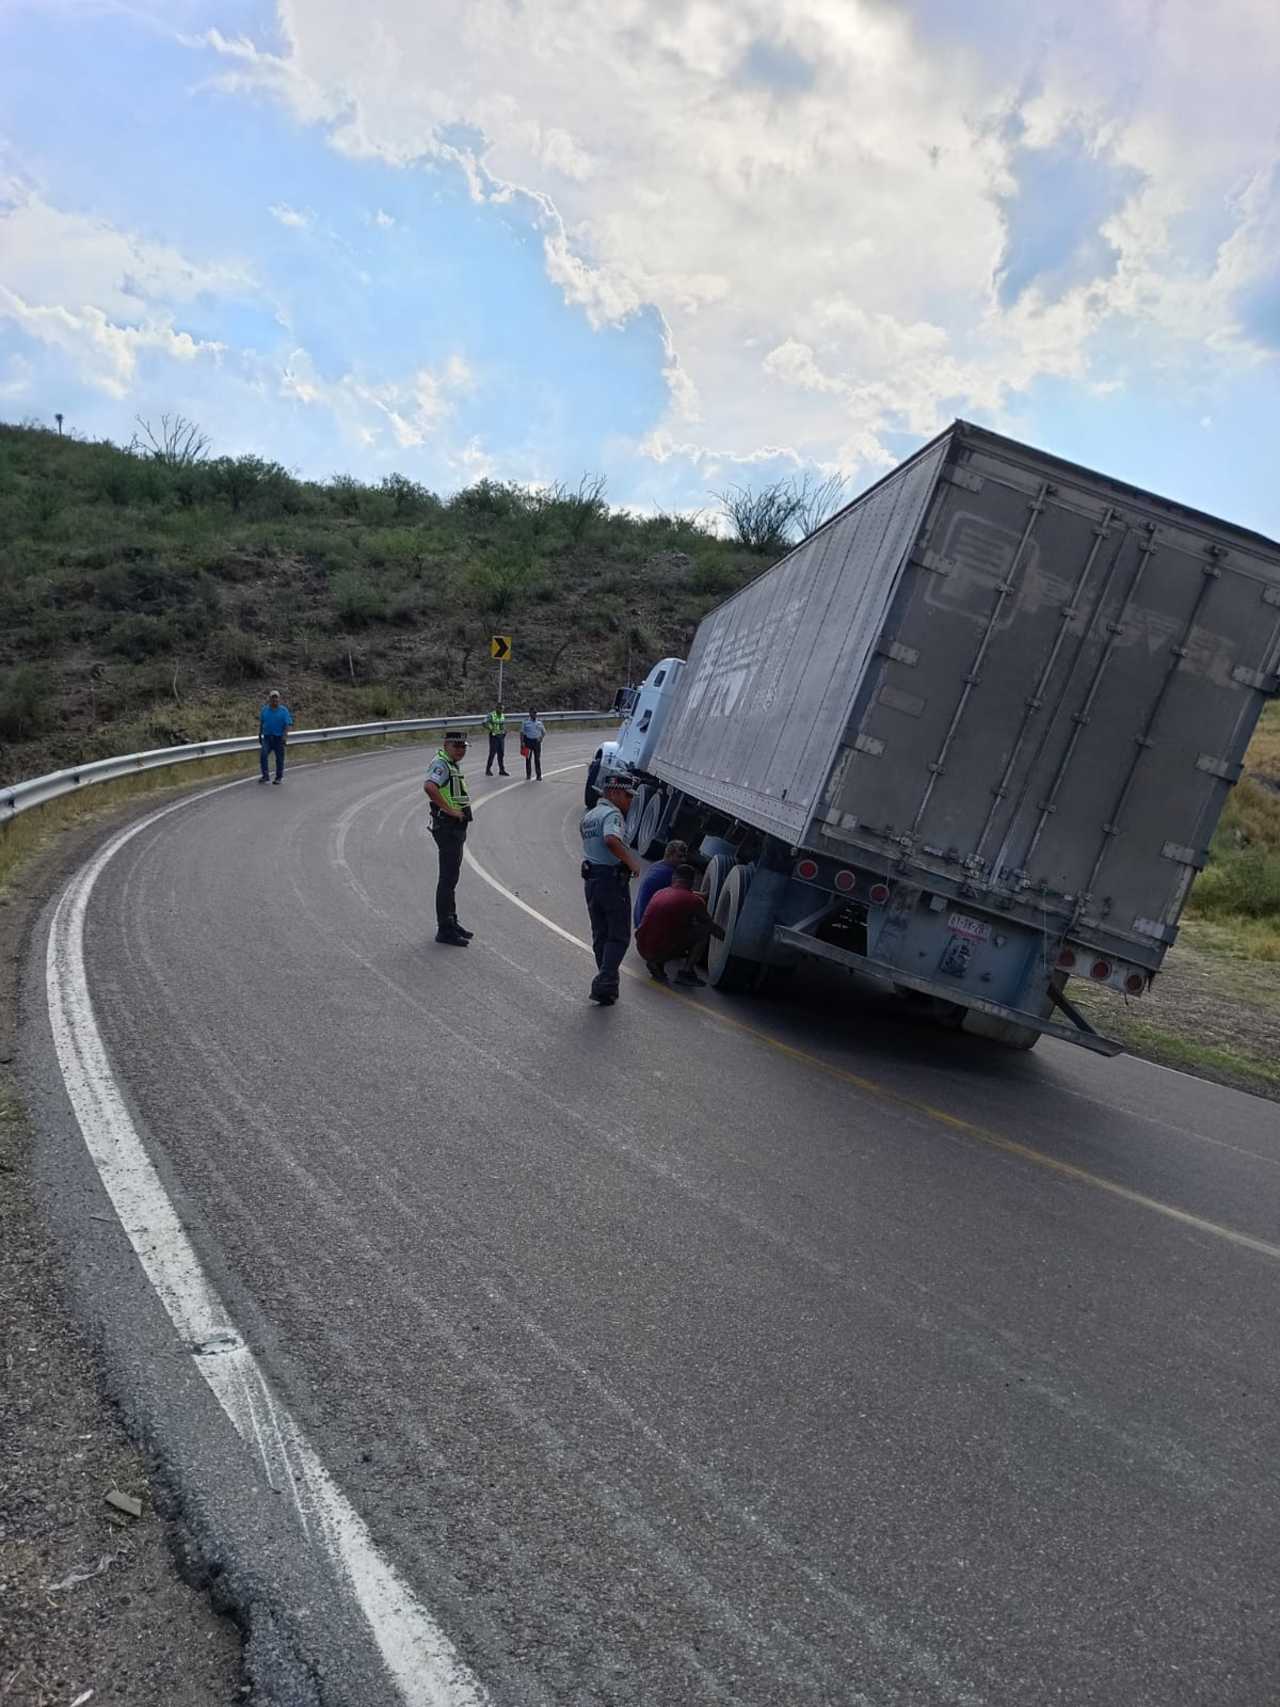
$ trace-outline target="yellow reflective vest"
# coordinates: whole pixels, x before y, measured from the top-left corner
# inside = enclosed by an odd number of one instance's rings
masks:
[[[470,803],[467,785],[460,766],[455,763],[442,748],[436,753],[437,761],[445,765],[449,773],[448,781],[444,783],[437,783],[442,799],[453,809],[464,812],[470,809]]]

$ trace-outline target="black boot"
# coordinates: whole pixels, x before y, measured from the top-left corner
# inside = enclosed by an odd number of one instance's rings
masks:
[[[435,940],[439,944],[464,947],[469,946],[469,940],[467,936],[449,925],[438,929]]]
[[[474,938],[475,933],[461,926],[456,916],[451,921],[452,930],[457,934],[467,939],[468,941]]]

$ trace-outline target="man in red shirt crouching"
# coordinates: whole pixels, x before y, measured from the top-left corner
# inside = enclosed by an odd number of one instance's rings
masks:
[[[635,937],[636,948],[645,961],[651,976],[657,981],[667,983],[666,963],[679,958],[683,963],[674,979],[680,985],[699,985],[703,983],[694,970],[694,962],[709,937],[724,938],[724,930],[709,917],[704,896],[692,889],[696,873],[693,865],[683,864],[676,867],[670,886],[651,895]]]

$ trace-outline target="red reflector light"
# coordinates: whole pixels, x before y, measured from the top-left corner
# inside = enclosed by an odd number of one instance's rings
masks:
[[[1064,947],[1060,950],[1057,960],[1057,967],[1067,970],[1071,970],[1076,966],[1077,960],[1076,952],[1071,947]]]
[[[856,875],[850,870],[839,870],[836,875],[834,881],[836,889],[842,892],[847,893],[853,890],[856,884]]]
[[[796,876],[805,881],[812,881],[818,875],[818,864],[811,859],[803,859],[795,866]]]
[[[1106,980],[1110,978],[1112,970],[1111,964],[1105,960],[1100,959],[1094,962],[1090,970],[1090,975],[1096,980]]]
[[[869,891],[869,899],[874,905],[881,906],[887,903],[890,897],[890,887],[883,883],[877,883],[872,885]]]
[[[1125,988],[1127,992],[1137,995],[1142,993],[1146,986],[1146,979],[1141,973],[1133,972],[1128,975],[1125,980]]]

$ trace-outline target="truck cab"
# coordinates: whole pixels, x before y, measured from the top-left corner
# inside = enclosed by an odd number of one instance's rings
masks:
[[[666,658],[655,664],[639,686],[623,688],[616,697],[614,709],[624,717],[615,739],[602,743],[594,755],[587,779],[587,797],[590,804],[595,791],[595,782],[602,767],[625,769],[638,776],[646,776],[684,666],[684,659]]]

